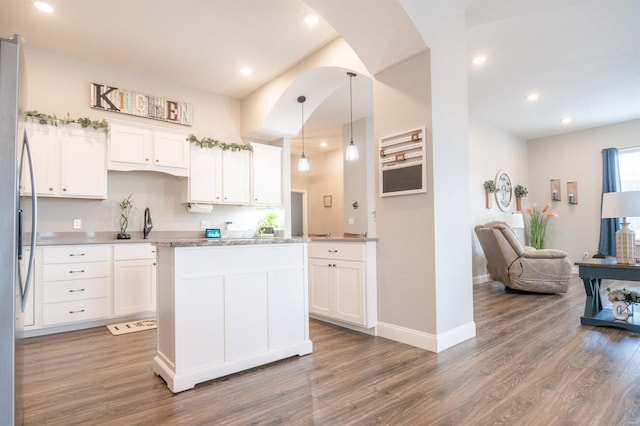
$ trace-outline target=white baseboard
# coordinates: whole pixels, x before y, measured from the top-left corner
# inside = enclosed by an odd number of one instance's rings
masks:
[[[468,323],[437,335],[382,322],[378,322],[378,336],[386,338],[437,353],[449,348],[457,344],[472,338],[476,336],[476,329],[474,321]]]
[[[473,279],[473,283],[474,285],[483,283],[491,281],[490,275],[488,274],[484,274],[482,275],[474,276]]]

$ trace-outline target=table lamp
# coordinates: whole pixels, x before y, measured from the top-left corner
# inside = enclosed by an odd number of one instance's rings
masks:
[[[628,217],[640,217],[640,191],[627,191],[623,192],[612,192],[603,194],[602,203],[602,218],[623,218],[622,228],[616,232],[616,259],[618,263],[631,264],[636,264],[636,255],[635,248],[636,244],[634,231],[629,228],[629,222],[625,219]]]
[[[525,244],[525,237],[524,230],[525,226],[523,217],[523,213],[517,213],[513,212],[504,215],[504,221],[514,232],[522,244]]]

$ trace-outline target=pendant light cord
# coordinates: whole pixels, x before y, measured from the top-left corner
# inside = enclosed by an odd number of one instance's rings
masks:
[[[350,78],[350,141],[353,141],[353,115],[352,96],[352,78],[356,75],[355,73],[347,72]]]
[[[304,96],[300,96],[296,99],[301,105],[301,112],[302,132],[302,154],[304,157],[304,102],[306,101],[306,97]]]

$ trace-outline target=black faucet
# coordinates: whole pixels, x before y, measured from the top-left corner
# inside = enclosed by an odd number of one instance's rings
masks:
[[[144,223],[143,234],[143,238],[146,239],[150,233],[153,227],[150,213],[150,209],[147,207],[144,212]]]

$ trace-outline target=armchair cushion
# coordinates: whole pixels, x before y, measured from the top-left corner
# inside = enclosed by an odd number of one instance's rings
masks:
[[[502,282],[507,287],[519,290],[541,293],[563,293],[567,291],[571,275],[571,262],[565,252],[553,249],[544,249],[540,250],[527,246],[522,246],[511,228],[503,222],[491,222],[487,224],[475,226],[475,231],[487,259],[487,267],[492,279]]]

